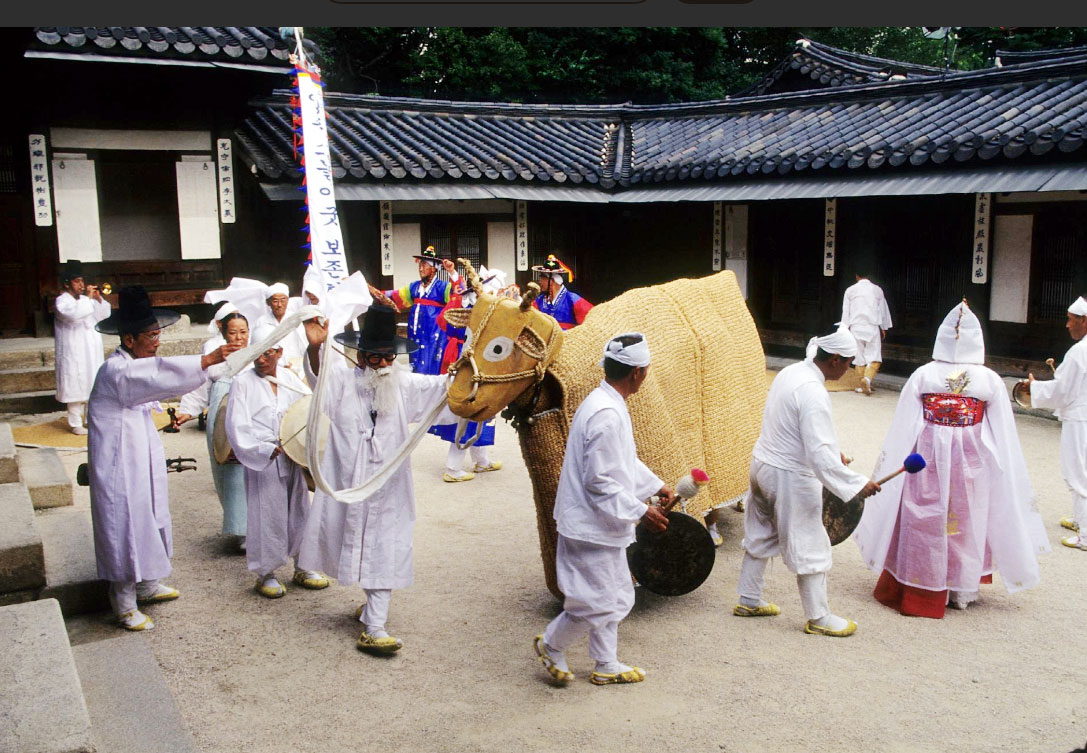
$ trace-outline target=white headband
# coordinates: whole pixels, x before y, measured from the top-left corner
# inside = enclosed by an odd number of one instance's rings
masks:
[[[610,359],[623,364],[635,367],[644,367],[650,365],[650,353],[647,340],[641,333],[632,332],[615,336],[606,343],[600,364],[603,368],[605,359]],[[637,342],[624,346],[619,338],[636,337],[641,339]]]
[[[822,337],[812,337],[809,341],[806,351],[806,357],[813,358],[819,348],[830,354],[836,354],[846,358],[856,356],[857,346],[854,336],[845,328],[841,328],[833,333]]]
[[[278,282],[264,288],[264,296],[266,300],[274,295],[279,294],[289,296],[289,287],[284,283]]]
[[[1087,301],[1081,296],[1067,309],[1068,313],[1078,316],[1082,316],[1087,315]]]
[[[214,315],[213,319],[208,326],[208,332],[214,335],[220,333],[220,324],[223,319],[232,313],[238,312],[237,307],[232,303],[228,301],[221,305]]]

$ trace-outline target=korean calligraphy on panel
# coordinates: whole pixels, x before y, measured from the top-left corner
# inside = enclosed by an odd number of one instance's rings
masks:
[[[230,139],[216,139],[220,219],[221,223],[234,223],[236,219],[235,186],[232,165],[232,143]]]
[[[29,143],[32,197],[36,226],[53,226],[53,216],[46,140],[44,134],[29,134]]]
[[[527,202],[522,200],[515,201],[516,223],[516,267],[517,271],[528,271],[529,265],[527,219]]]
[[[826,198],[822,255],[822,268],[824,276],[831,277],[835,275],[836,216],[836,198]]]
[[[711,263],[713,271],[720,271],[722,267],[722,243],[723,233],[722,202],[713,202],[712,251]]]
[[[990,193],[977,193],[975,199],[975,217],[972,242],[972,266],[971,281],[976,284],[985,284],[987,280],[990,245],[990,236],[992,201]]]
[[[380,232],[379,245],[381,257],[381,265],[382,275],[389,276],[394,275],[393,263],[392,212],[392,201],[380,201]]]

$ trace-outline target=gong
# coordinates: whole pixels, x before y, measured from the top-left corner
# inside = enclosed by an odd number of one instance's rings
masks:
[[[650,592],[665,596],[677,596],[691,592],[707,580],[715,561],[715,549],[712,538],[706,527],[690,515],[676,511],[667,512],[668,528],[661,532],[650,531],[642,522],[636,528],[636,540],[626,550],[630,570],[639,583]]]

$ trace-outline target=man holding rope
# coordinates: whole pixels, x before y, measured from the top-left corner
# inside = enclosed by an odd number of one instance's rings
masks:
[[[395,311],[385,306],[372,306],[367,312],[361,332],[347,331],[333,339],[358,352],[359,364],[353,369],[337,355],[331,363],[321,363],[320,348],[328,336],[328,325],[315,319],[304,322],[309,344],[305,367],[312,387],[321,369],[329,368],[324,406],[332,421],[321,470],[334,490],[358,487],[394,458],[409,435],[409,423],[418,422],[447,394],[447,376],[415,374],[396,362],[396,355],[415,351],[417,344],[395,334]],[[341,502],[318,489],[307,519],[296,564],[303,569],[327,572],[343,584],[356,584],[366,591],[366,604],[355,613],[365,627],[356,644],[360,651],[378,655],[394,654],[404,644],[385,630],[392,589],[408,587],[413,583],[413,530],[415,515],[414,492],[409,459],[404,458],[392,476],[371,495],[355,503]]]

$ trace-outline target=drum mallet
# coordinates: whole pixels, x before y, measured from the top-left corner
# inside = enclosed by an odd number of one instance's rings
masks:
[[[924,469],[927,464],[923,457],[917,453],[912,453],[905,458],[904,465],[897,470],[876,482],[876,486],[881,486],[885,483],[904,472],[912,474],[916,473]]]
[[[662,510],[666,513],[674,507],[677,502],[683,501],[685,506],[686,501],[692,499],[710,480],[708,474],[701,469],[695,468],[688,474],[684,476],[676,483],[675,490],[675,496],[672,502]]]

